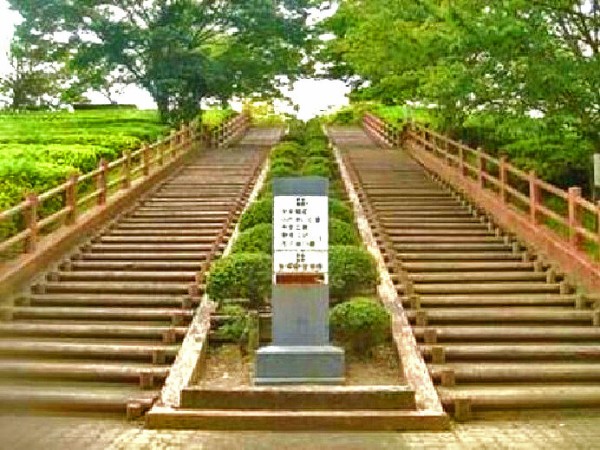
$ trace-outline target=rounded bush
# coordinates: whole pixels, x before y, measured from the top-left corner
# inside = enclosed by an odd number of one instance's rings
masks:
[[[293,177],[298,175],[298,171],[292,167],[281,165],[276,166],[272,166],[269,172],[269,178],[284,177]]]
[[[329,245],[358,245],[359,241],[357,233],[352,225],[335,218],[329,218]]]
[[[278,144],[274,147],[270,153],[271,160],[288,159],[292,161],[296,165],[297,165],[303,153],[303,149],[301,145],[293,142],[286,142]]]
[[[326,165],[320,165],[314,164],[316,165],[304,165],[301,172],[303,176],[316,176],[328,178],[331,178],[331,172],[330,168]]]
[[[329,217],[332,218],[338,219],[344,222],[351,224],[354,222],[354,215],[352,209],[344,202],[340,200],[331,198],[329,200]]]
[[[215,331],[217,336],[222,339],[229,341],[240,341],[243,336],[247,331],[248,325],[248,313],[241,305],[225,305],[220,309],[219,313],[227,317],[219,326]]]
[[[342,344],[351,351],[363,355],[368,354],[373,347],[382,343],[390,337],[390,316],[384,307],[374,299],[364,298],[356,298],[339,304],[331,309],[329,318],[330,328],[334,340]]]
[[[271,159],[270,168],[281,166],[288,167],[294,169],[295,169],[296,165],[295,162],[291,158],[282,156],[282,157],[275,158]]]
[[[330,277],[329,281],[331,297],[338,299],[346,299],[358,294],[365,292],[370,292],[374,290],[378,282],[378,272],[376,263],[373,257],[364,249],[360,247],[343,245],[329,247],[329,273]]]
[[[233,245],[231,252],[234,253],[259,253],[272,254],[273,225],[264,223],[266,224],[259,224],[240,233]]]
[[[243,298],[249,300],[251,308],[258,308],[271,293],[271,277],[272,269],[271,256],[263,253],[239,253],[229,255],[217,261],[213,266],[209,274],[207,284],[207,293],[214,300],[219,301],[230,298]]]
[[[256,201],[249,206],[245,213],[241,217],[239,225],[239,230],[244,231],[259,224],[272,224],[273,218],[273,201],[272,197],[268,197],[261,200]]]

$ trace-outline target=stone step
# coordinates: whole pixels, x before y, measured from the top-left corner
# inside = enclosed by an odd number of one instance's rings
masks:
[[[129,262],[150,261],[182,261],[201,262],[206,259],[206,255],[209,251],[198,252],[182,251],[166,253],[167,252],[158,252],[154,253],[146,251],[142,252],[130,252],[91,253],[87,252],[79,254],[76,258],[88,261],[125,261]]]
[[[494,324],[487,326],[433,326],[429,327],[413,326],[413,333],[418,340],[423,341],[427,329],[429,334],[433,334],[438,342],[539,342],[543,343],[566,342],[577,342],[595,340],[600,340],[600,327],[586,326],[566,326],[559,324],[552,326],[543,325],[531,326],[502,326]]]
[[[198,252],[204,252],[209,251],[212,247],[212,242],[208,242],[200,244],[188,244],[166,243],[158,243],[148,244],[137,243],[131,244],[91,244],[87,249],[93,253],[121,253],[134,252],[138,251],[143,253],[146,252],[175,253]]]
[[[99,307],[0,307],[0,313],[8,313],[12,315],[14,319],[37,320],[43,319],[45,320],[54,319],[69,320],[73,319],[88,320],[125,320],[136,321],[141,320],[173,322],[174,326],[191,319],[193,312],[189,310],[170,308],[127,308],[123,307],[115,308],[107,307],[105,308]]]
[[[17,299],[17,305],[26,306],[115,306],[160,307],[173,307],[182,308],[185,306],[194,305],[199,301],[186,296],[176,295],[172,296],[162,295],[153,295],[149,294],[143,295],[108,295],[105,293],[99,293],[95,294],[33,294],[27,297]]]
[[[522,261],[522,255],[509,252],[471,252],[467,253],[461,252],[437,252],[426,253],[422,252],[416,253],[407,253],[402,249],[397,249],[397,256],[399,260],[403,262],[418,261],[442,261],[447,263],[453,261],[481,261],[485,262],[498,261]]]
[[[133,237],[137,238],[148,237],[197,237],[214,236],[221,230],[222,226],[211,226],[202,228],[196,227],[191,227],[187,229],[137,229],[110,229],[110,237]]]
[[[36,340],[30,340],[26,341],[22,338],[0,338],[0,359],[9,356],[15,357],[74,358],[85,358],[89,359],[106,358],[111,360],[124,359],[128,360],[135,359],[140,359],[152,362],[164,364],[166,360],[173,360],[179,349],[179,345],[151,344],[124,344],[89,342],[52,342]]]
[[[352,410],[358,407],[370,410],[412,410],[416,409],[414,391],[404,386],[316,386],[298,386],[235,388],[228,389],[192,387],[184,389],[181,394],[181,407],[188,409],[220,409],[275,410],[281,408],[282,403],[287,409],[298,410]]]
[[[420,305],[425,308],[434,307],[500,306],[574,306],[577,298],[575,295],[545,294],[533,294],[529,293],[517,294],[508,294],[504,293],[500,295],[483,295],[479,294],[467,295],[444,295],[436,296],[428,295],[420,297]],[[402,303],[407,306],[411,306],[411,299],[402,296]]]
[[[473,278],[472,283],[466,278],[460,283],[462,277],[457,277],[455,281],[461,284],[451,284],[453,282],[435,284],[434,282],[422,284],[415,284],[414,289],[417,294],[425,295],[434,294],[481,294],[504,293],[560,293],[560,284],[556,283],[534,282],[529,283],[521,282],[512,282],[508,281],[504,283],[483,283],[483,280],[477,283],[477,278]]]
[[[69,337],[74,338],[105,338],[112,339],[129,338],[167,341],[167,338],[178,341],[182,339],[187,329],[187,326],[157,325],[149,325],[141,323],[119,323],[115,321],[105,322],[77,321],[73,320],[65,321],[20,321],[0,322],[0,336],[54,337],[59,338]]]
[[[461,271],[463,272],[441,272],[421,274],[409,273],[409,279],[418,284],[439,283],[474,282],[505,281],[537,281],[546,282],[547,275],[543,272],[523,271],[516,272],[510,271],[505,271],[487,272],[483,271],[475,272]]]
[[[600,364],[570,362],[558,363],[537,362],[523,363],[498,363],[478,362],[477,364],[470,363],[435,365],[429,365],[429,370],[435,382],[441,382],[443,373],[450,371],[454,374],[455,382],[459,384],[466,383],[509,383],[526,382],[549,383],[560,383],[571,382],[575,383],[596,382],[600,381]]]
[[[424,312],[427,319],[431,324],[456,323],[491,323],[498,325],[505,323],[569,324],[573,323],[591,325],[593,317],[593,311],[577,310],[568,308],[548,307],[544,308],[526,307],[519,308],[509,307],[491,307],[487,308],[441,308],[431,309]],[[412,321],[416,320],[416,311],[411,310],[406,312],[408,317]]]
[[[61,281],[57,282],[45,282],[37,293],[93,293],[116,294],[142,294],[140,293],[159,295],[187,295],[189,292],[189,282],[126,282],[110,281],[104,282],[82,281]],[[80,272],[71,272],[75,274]]]
[[[483,235],[445,236],[424,234],[421,236],[391,236],[389,239],[396,247],[403,248],[408,244],[412,245],[413,244],[455,244],[459,245],[468,244],[487,244],[491,243],[494,244],[501,243],[505,245],[502,238],[491,235]]]
[[[34,411],[79,412],[110,413],[125,414],[129,405],[139,406],[139,415],[149,409],[161,392],[157,390],[150,390],[144,391],[125,385],[126,387],[98,385],[99,383],[80,382],[70,381],[68,385],[37,385],[30,382],[26,383],[0,384],[0,409],[12,412],[16,410],[29,412]]]
[[[468,402],[473,412],[491,410],[512,410],[582,408],[595,408],[600,407],[600,384],[558,384],[522,383],[518,385],[511,384],[505,385],[470,385],[445,388],[440,386],[437,390],[446,409],[454,410],[456,400],[462,400]]]
[[[150,281],[154,287],[157,283],[168,282],[178,282],[182,283],[189,282],[194,282],[198,271],[83,271],[65,271],[55,272],[50,274],[51,279],[58,281],[103,281],[107,283],[122,281]]]
[[[432,252],[455,252],[460,251],[461,253],[476,252],[505,252],[510,251],[512,247],[502,242],[494,243],[468,243],[434,243],[430,244],[426,243],[413,244],[403,243],[394,245],[395,249],[403,254],[408,253],[417,253],[421,252],[425,253]]]
[[[431,361],[433,347],[442,347],[446,361],[479,360],[479,361],[508,360],[546,361],[555,360],[585,362],[600,360],[600,344],[595,342],[591,343],[577,343],[563,344],[557,343],[503,344],[491,342],[487,344],[475,343],[459,344],[452,343],[421,345],[420,349],[426,360]]]
[[[73,362],[69,361],[55,362],[44,360],[23,360],[1,359],[0,370],[0,377],[22,379],[30,378],[37,379],[54,379],[69,380],[112,381],[141,383],[141,378],[147,378],[147,388],[156,387],[155,383],[159,382],[167,377],[169,370],[169,366],[138,363],[128,363],[120,362],[116,363],[98,362],[93,361],[87,362]]]
[[[282,408],[275,410],[221,410],[171,409],[154,407],[146,416],[146,427],[150,429],[193,429],[220,430],[315,431],[393,431],[426,430],[446,430],[449,425],[447,415],[425,411],[380,411],[376,410],[314,411],[295,411]]]
[[[420,275],[425,273],[446,272],[456,272],[491,271],[528,271],[533,269],[533,262],[510,261],[466,262],[454,262],[450,263],[444,262],[434,262],[416,263],[406,262],[402,263],[402,267],[411,274]]]
[[[187,244],[206,243],[210,243],[214,242],[216,235],[177,236],[169,235],[171,236],[124,236],[106,235],[98,238],[96,242],[104,244],[135,244],[139,243],[144,244],[171,244],[169,243],[177,244],[182,243]]]
[[[86,271],[109,270],[116,271],[120,270],[133,271],[182,271],[197,272],[202,269],[202,262],[186,261],[112,261],[108,260],[94,261],[83,260],[77,261],[68,262],[68,269],[72,271]]]
[[[172,223],[168,222],[164,223],[159,223],[148,221],[138,221],[128,222],[126,218],[122,221],[120,221],[110,230],[116,232],[130,233],[139,232],[145,232],[176,233],[180,231],[185,232],[191,231],[196,232],[207,230],[220,230],[225,220],[215,220],[199,223],[195,222],[185,223]]]

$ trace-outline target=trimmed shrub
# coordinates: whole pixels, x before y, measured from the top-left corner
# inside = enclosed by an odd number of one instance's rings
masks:
[[[273,148],[270,154],[271,160],[288,159],[292,161],[294,166],[297,166],[301,157],[303,153],[303,148],[299,144],[292,142],[285,142],[277,145]]]
[[[359,241],[358,236],[355,230],[353,225],[347,223],[335,218],[329,218],[329,245],[358,245]]]
[[[239,228],[240,231],[244,231],[259,224],[272,224],[273,218],[273,200],[270,196],[261,200],[256,201],[252,203],[240,219]]]
[[[354,246],[331,246],[329,249],[329,272],[330,278],[329,282],[331,297],[338,299],[346,299],[358,294],[365,292],[370,292],[374,290],[378,282],[378,275],[377,266],[375,260],[365,249]]]
[[[315,165],[304,165],[301,172],[303,176],[318,176],[327,178],[331,178],[331,169],[326,165],[313,164]]]
[[[329,217],[332,218],[338,219],[344,222],[351,224],[354,222],[354,215],[352,209],[344,202],[340,200],[331,198],[329,200]]]
[[[292,177],[298,175],[298,171],[294,168],[289,166],[283,165],[275,165],[270,168],[269,175],[269,179],[277,177]]]
[[[272,250],[273,228],[272,224],[260,224],[248,229],[239,234],[231,250],[232,253],[259,253],[272,254]]]
[[[220,324],[218,328],[215,330],[216,336],[222,339],[233,341],[240,341],[243,335],[247,332],[248,324],[248,313],[241,305],[224,305],[219,312],[222,315],[228,316],[226,320]]]
[[[270,296],[272,267],[271,256],[261,253],[240,253],[232,254],[217,261],[209,273],[207,285],[207,293],[214,300],[219,301],[230,298],[242,298],[250,300],[250,308],[256,309],[263,304],[266,298]]]
[[[337,305],[331,309],[329,317],[330,329],[334,340],[342,344],[350,351],[360,355],[367,355],[373,347],[386,341],[390,335],[390,316],[384,307],[374,299],[364,298],[355,298]]]

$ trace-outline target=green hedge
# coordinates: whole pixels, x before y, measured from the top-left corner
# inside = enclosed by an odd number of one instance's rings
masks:
[[[272,254],[273,227],[272,224],[264,224],[259,224],[240,233],[233,245],[231,252],[234,253],[261,253]]]
[[[240,253],[229,255],[217,261],[212,267],[208,277],[207,288],[207,293],[213,300],[220,301],[226,299],[241,298],[250,300],[251,308],[258,308],[266,299],[270,297],[272,269],[271,256],[261,253]]]
[[[329,283],[331,296],[338,299],[346,299],[352,296],[366,292],[370,292],[374,290],[378,283],[378,272],[376,262],[369,252],[362,248],[354,246],[331,246],[329,249],[329,272],[330,276]]]
[[[349,350],[362,355],[367,354],[375,346],[383,343],[390,337],[391,325],[389,314],[383,306],[374,299],[366,298],[356,298],[336,305],[331,309],[329,319],[331,333],[334,341],[341,343]]]

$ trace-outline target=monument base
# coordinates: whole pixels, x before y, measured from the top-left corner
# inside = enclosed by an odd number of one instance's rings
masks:
[[[344,360],[344,351],[340,348],[332,346],[274,346],[261,347],[256,353],[256,367],[254,383],[258,385],[307,384],[343,384],[345,367]]]

